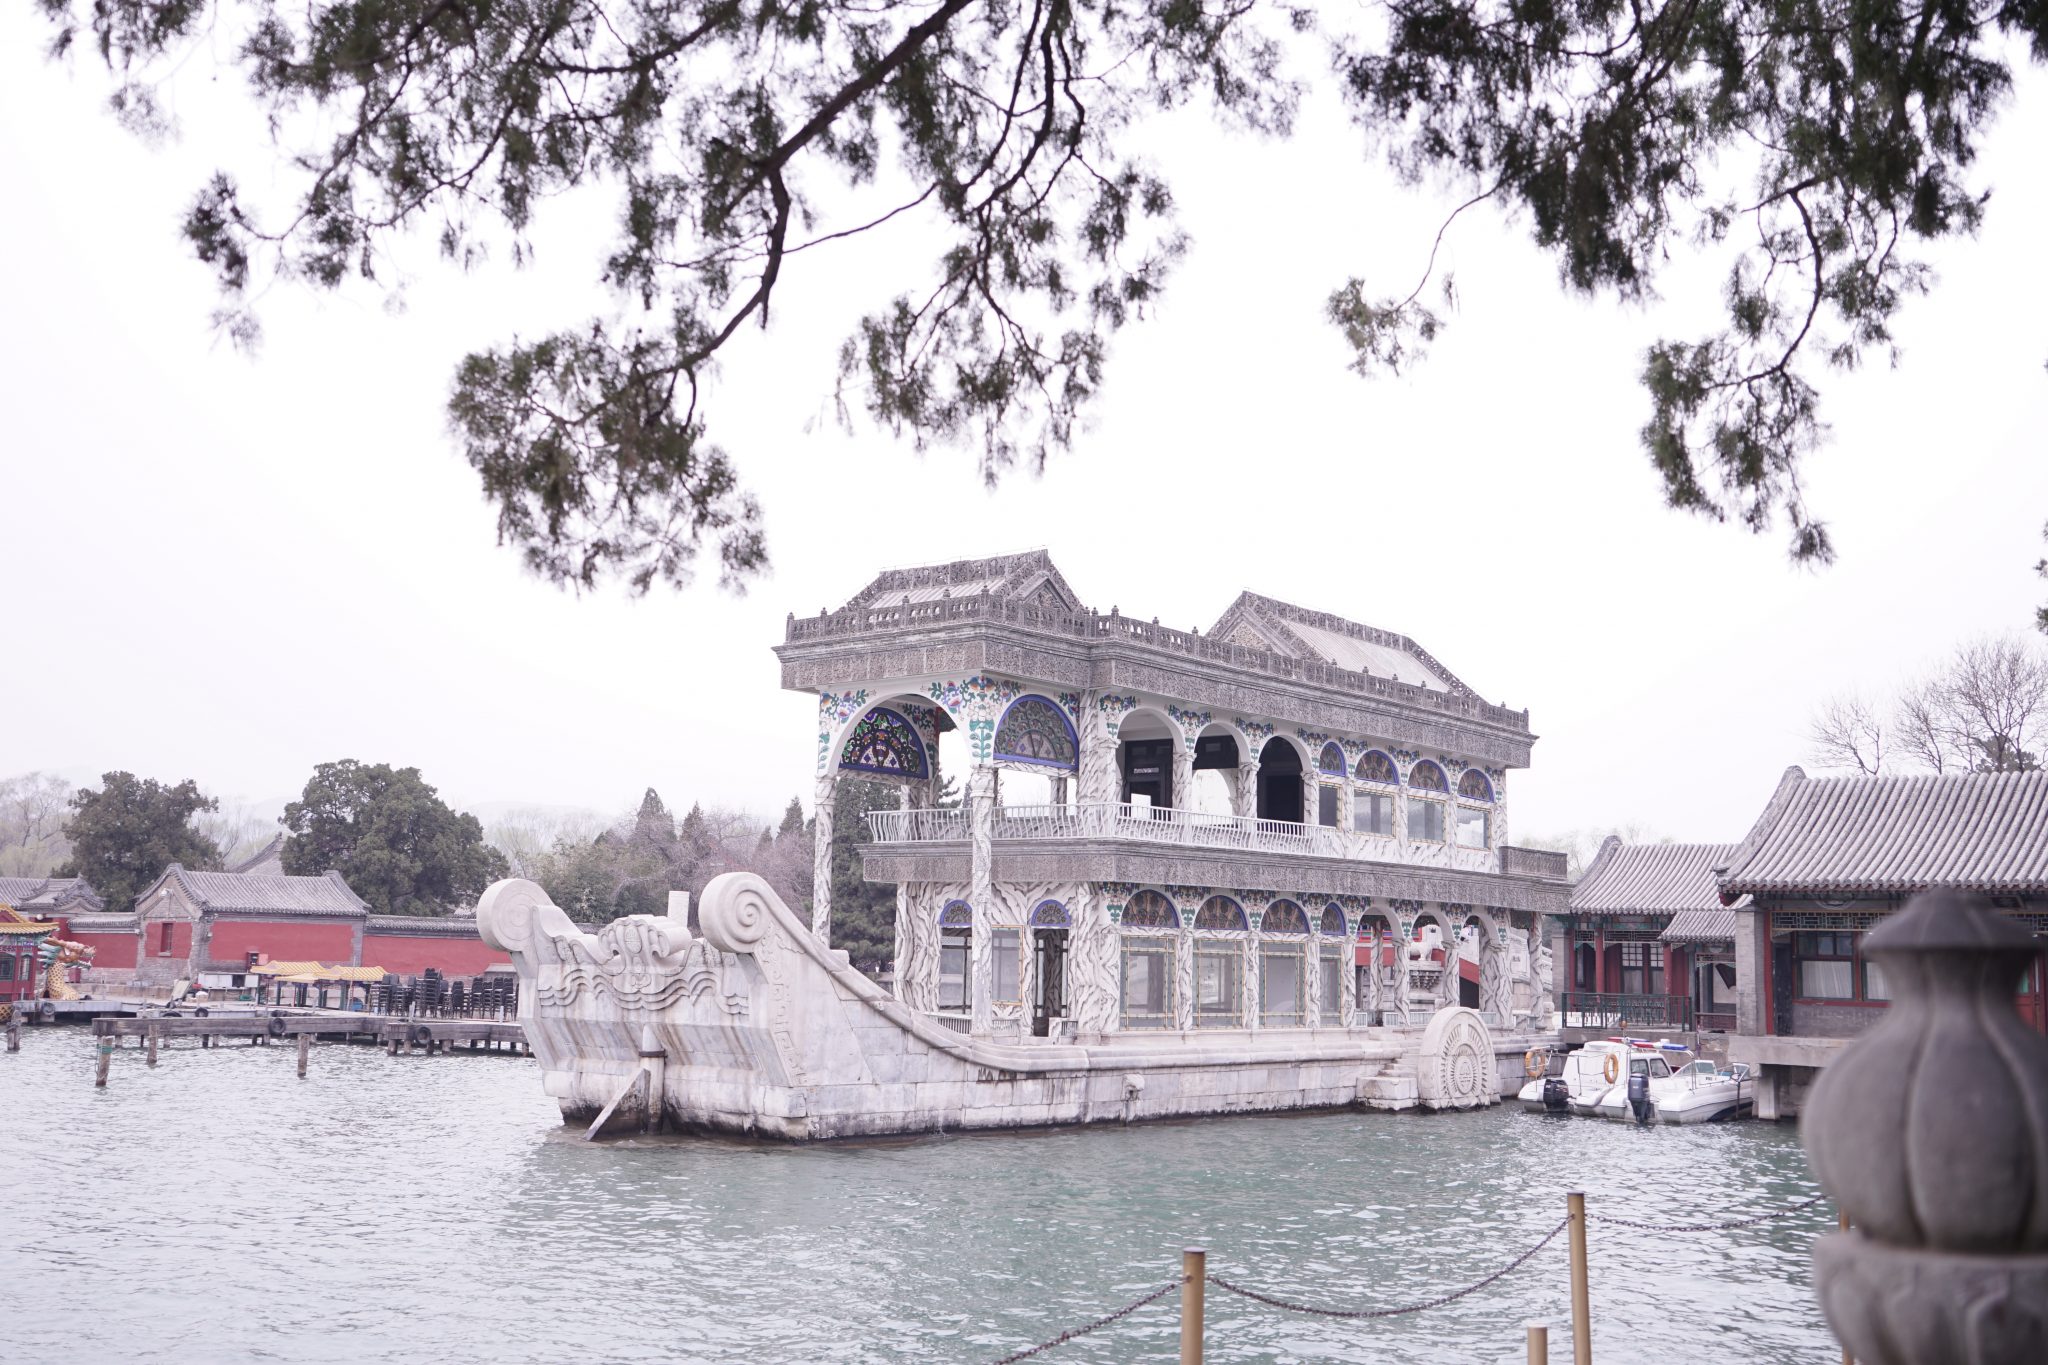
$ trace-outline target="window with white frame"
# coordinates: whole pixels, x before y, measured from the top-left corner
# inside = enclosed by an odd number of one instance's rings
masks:
[[[1456,810],[1456,842],[1460,848],[1483,849],[1489,847],[1489,815],[1487,811],[1460,805]]]
[[[1168,938],[1125,936],[1122,946],[1122,1027],[1129,1029],[1173,1028],[1175,1022],[1173,987],[1174,940]]]
[[[1408,837],[1412,841],[1441,843],[1445,841],[1445,806],[1441,801],[1410,797],[1408,804]]]
[[[1243,971],[1244,945],[1242,940],[1197,941],[1194,956],[1195,978],[1195,1023],[1197,1027],[1218,1028],[1241,1028],[1243,1021]]]
[[[1355,832],[1391,838],[1394,832],[1394,798],[1391,793],[1366,790],[1354,792],[1353,827]]]
[[[991,934],[992,968],[992,1000],[999,1003],[1020,1003],[1019,947],[1020,935],[1017,929],[996,929]]]
[[[1266,1027],[1299,1027],[1305,1022],[1305,946],[1300,940],[1282,940],[1262,945],[1260,952],[1260,1023]]]

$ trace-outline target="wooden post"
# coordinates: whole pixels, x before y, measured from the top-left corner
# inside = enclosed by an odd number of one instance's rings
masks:
[[[1179,1365],[1202,1365],[1204,1344],[1204,1301],[1206,1250],[1201,1248],[1186,1248],[1183,1253],[1182,1267],[1180,1348]]]
[[[102,1089],[107,1085],[113,1048],[113,1037],[103,1035],[98,1042],[95,1086]]]
[[[148,1028],[147,1041],[147,1065],[153,1068],[157,1065],[160,1037],[160,1026],[152,1025]]]
[[[311,1035],[307,1033],[300,1033],[297,1038],[297,1076],[301,1079],[306,1078],[311,1041]]]
[[[1548,1365],[1548,1324],[1544,1322],[1530,1322],[1525,1325],[1526,1337],[1527,1365]]]
[[[1591,1365],[1592,1359],[1585,1203],[1583,1192],[1569,1192],[1567,1198],[1569,1232],[1573,1365]]]
[[[1845,1233],[1851,1230],[1850,1219],[1846,1209],[1838,1207],[1838,1229]],[[1853,1357],[1845,1345],[1841,1352],[1841,1365],[1854,1365]]]
[[[5,1028],[6,1036],[6,1050],[11,1053],[17,1053],[20,1049],[20,1022],[18,1013],[11,1013]]]

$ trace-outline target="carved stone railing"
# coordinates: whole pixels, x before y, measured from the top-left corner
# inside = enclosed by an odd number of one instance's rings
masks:
[[[1526,732],[1529,712],[1488,703],[1470,693],[1451,693],[1341,667],[1318,660],[1295,658],[1111,613],[1054,611],[984,593],[954,598],[880,606],[851,607],[814,617],[787,618],[786,644],[815,643],[911,629],[924,630],[966,623],[996,624],[1086,641],[1123,641],[1153,650],[1343,691],[1379,696],[1408,705]]]
[[[1502,875],[1515,875],[1562,881],[1569,878],[1568,856],[1561,852],[1503,845],[1499,850]]]
[[[1853,1228],[1821,1238],[1814,1250],[1815,1292],[1838,1339],[1861,1365],[2037,1365],[2048,1358],[2048,1039],[2020,1019],[2014,992],[2041,947],[2031,934],[1976,895],[1926,892],[1865,938],[1862,951],[1881,966],[1893,1000],[1883,1017],[1822,1072],[1805,1111],[1802,1135],[1815,1173]]]
[[[1115,838],[1162,844],[1255,851],[1344,856],[1344,849],[1337,831],[1326,827],[1126,803],[1010,806],[995,811],[992,834],[996,840]],[[969,821],[964,809],[872,811],[865,815],[876,843],[966,841]]]

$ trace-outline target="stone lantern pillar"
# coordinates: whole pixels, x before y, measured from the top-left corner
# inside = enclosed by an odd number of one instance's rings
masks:
[[[1883,1019],[1822,1073],[1807,1108],[1802,1134],[1815,1174],[1849,1217],[1853,1230],[1823,1236],[1814,1249],[1815,1290],[1834,1334],[1861,1365],[2037,1365],[2048,1358],[2048,1039],[2025,1025],[2014,1007],[2015,989],[2040,946],[2028,931],[1975,895],[1935,890],[1915,897],[1903,912],[1867,936],[1863,950],[1881,969],[1894,1000]]]

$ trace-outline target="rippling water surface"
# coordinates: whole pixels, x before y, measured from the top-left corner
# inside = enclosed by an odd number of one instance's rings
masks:
[[[6,1287],[0,1359],[32,1361],[802,1361],[985,1361],[1094,1317],[1175,1277],[1180,1246],[1206,1244],[1216,1273],[1285,1296],[1343,1308],[1408,1304],[1482,1277],[1534,1242],[1562,1216],[1563,1190],[1583,1185],[1594,1211],[1678,1223],[1782,1207],[1816,1193],[1792,1128],[1761,1124],[1649,1130],[1502,1110],[1439,1117],[1339,1113],[794,1148],[673,1139],[585,1145],[563,1129],[532,1061],[496,1055],[393,1059],[371,1048],[319,1046],[301,1082],[289,1048],[167,1049],[153,1072],[134,1049],[117,1053],[108,1090],[92,1088],[92,1039],[69,1027],[25,1030],[22,1054],[0,1056],[1,1281]],[[1738,1232],[1662,1236],[1595,1224],[1591,1238],[1596,1356],[1603,1361],[1837,1360],[1808,1291],[1808,1246],[1829,1219],[1826,1208]],[[1552,1360],[1566,1361],[1567,1262],[1561,1235],[1519,1271],[1452,1307],[1379,1323],[1308,1319],[1209,1291],[1210,1361],[1520,1362],[1523,1320],[1554,1319]],[[1172,1298],[1043,1356],[1049,1362],[1171,1361],[1178,1328]]]

